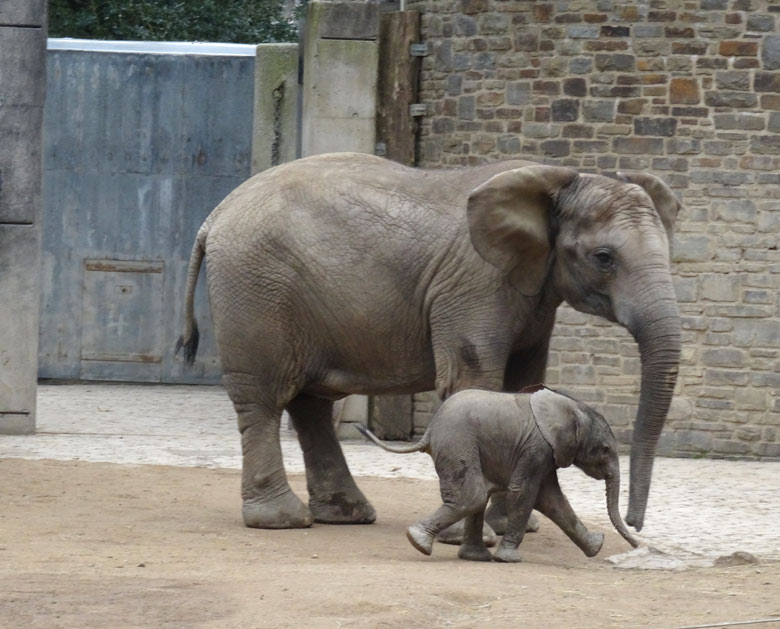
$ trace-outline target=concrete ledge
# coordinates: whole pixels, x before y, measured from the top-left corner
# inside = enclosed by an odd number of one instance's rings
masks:
[[[241,44],[198,42],[158,42],[136,41],[98,40],[61,38],[48,38],[47,45],[48,50],[86,51],[120,53],[166,54],[171,55],[185,54],[190,55],[243,56],[254,56],[257,46],[250,44]]]

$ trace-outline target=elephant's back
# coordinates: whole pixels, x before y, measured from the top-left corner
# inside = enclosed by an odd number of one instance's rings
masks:
[[[453,211],[452,203],[441,203],[428,197],[437,189],[451,190],[451,186],[434,184],[428,181],[444,175],[431,171],[419,171],[371,155],[339,153],[311,157],[288,163],[256,175],[237,188],[218,206],[207,220],[207,259],[214,257],[212,252],[232,248],[238,258],[246,260],[262,252],[265,267],[274,258],[286,263],[296,260],[315,269],[319,266],[364,269],[370,258],[383,261],[391,267],[403,265],[415,256],[412,250],[430,246],[429,238],[455,238],[458,231],[465,228],[465,213],[462,221],[455,221],[444,213]]]
[[[218,321],[241,319],[240,326],[272,342],[267,330],[273,329],[279,338],[292,334],[287,328],[293,326],[301,347],[295,354],[309,356],[305,368],[312,392],[325,395],[330,391],[360,392],[376,386],[365,381],[372,374],[382,374],[382,381],[394,390],[423,382],[428,389],[433,385],[433,363],[423,302],[425,273],[434,256],[427,249],[443,235],[401,194],[386,190],[388,174],[369,177],[367,171],[380,169],[375,157],[339,155],[300,160],[252,178],[227,198],[210,219],[205,245],[212,308]],[[388,171],[402,174],[413,170],[380,160]]]
[[[469,193],[495,174],[530,163],[518,160],[492,163],[476,167],[441,170],[428,170],[408,167],[376,156],[358,153],[333,153],[304,158],[283,164],[253,176],[228,195],[208,219],[213,224],[223,220],[243,222],[251,219],[262,224],[270,216],[291,211],[334,214],[369,212],[379,220],[386,214],[406,214],[406,220],[424,220],[439,216],[451,223],[454,217],[465,222],[465,209]]]

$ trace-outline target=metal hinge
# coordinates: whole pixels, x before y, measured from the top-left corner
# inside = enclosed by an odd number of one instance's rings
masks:
[[[416,104],[411,104],[409,108],[409,115],[413,117],[424,116],[428,114],[428,105],[424,103],[418,103]]]
[[[423,57],[428,55],[428,47],[427,43],[414,43],[410,45],[410,49],[409,54],[413,57]]]

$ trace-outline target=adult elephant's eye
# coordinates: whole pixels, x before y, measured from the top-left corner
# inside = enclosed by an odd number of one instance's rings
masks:
[[[613,254],[609,249],[604,248],[600,248],[593,251],[591,255],[595,261],[598,268],[603,271],[611,271],[615,265]]]

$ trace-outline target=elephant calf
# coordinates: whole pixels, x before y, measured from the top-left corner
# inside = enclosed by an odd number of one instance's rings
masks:
[[[522,561],[518,549],[531,513],[534,507],[556,523],[588,557],[596,555],[603,544],[604,534],[589,532],[575,514],[559,486],[556,469],[574,464],[594,479],[605,480],[609,518],[619,533],[634,547],[639,545],[626,529],[618,510],[620,475],[616,440],[606,420],[589,406],[547,388],[531,393],[512,394],[473,390],[459,392],[444,402],[419,442],[407,447],[389,447],[362,425],[357,427],[364,435],[388,451],[402,453],[421,451],[432,455],[439,478],[443,504],[436,512],[409,527],[407,537],[415,549],[430,556],[435,535],[465,516],[465,536],[457,556],[466,560],[514,562]],[[482,538],[483,516],[489,494],[506,490],[508,519],[506,532],[494,556],[487,549]]]

